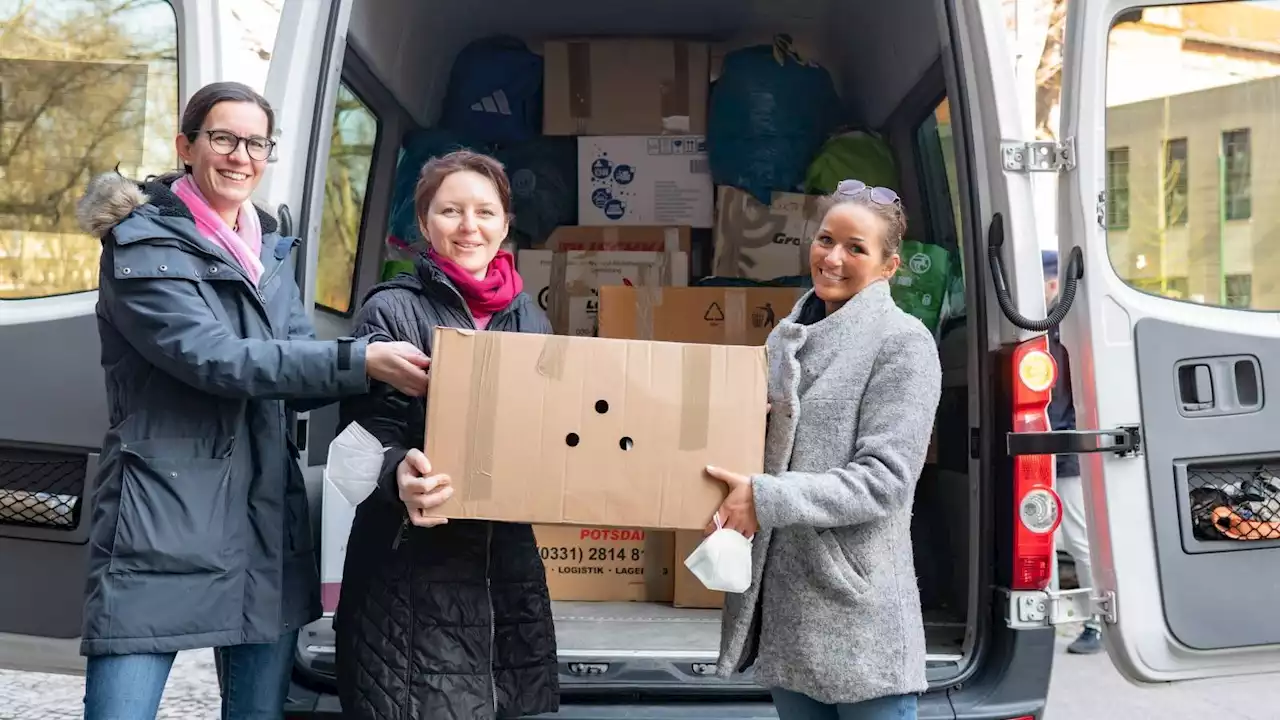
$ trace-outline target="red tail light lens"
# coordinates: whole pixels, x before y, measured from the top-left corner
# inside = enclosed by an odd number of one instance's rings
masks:
[[[1053,551],[1053,535],[1061,520],[1060,501],[1053,488],[1053,455],[1038,455],[1014,457],[1014,473],[1013,496],[1015,501],[1013,590],[1041,590],[1047,587],[1051,579]],[[1047,337],[1043,336],[1018,345],[1013,355],[1013,418],[1012,427],[1014,432],[1044,432],[1050,429],[1047,409],[1057,374],[1056,364],[1049,351]]]

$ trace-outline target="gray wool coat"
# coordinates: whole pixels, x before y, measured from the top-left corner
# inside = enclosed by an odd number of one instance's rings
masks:
[[[826,703],[854,703],[884,696],[919,693],[927,690],[925,638],[910,533],[914,489],[924,463],[941,389],[941,371],[936,345],[924,325],[895,306],[886,281],[871,284],[833,314],[808,325],[801,321],[807,303],[821,303],[810,290],[768,337],[770,415],[763,473],[751,478],[760,530],[753,540],[753,580],[746,593],[726,596],[718,674],[724,677],[753,665],[757,683],[799,692]]]
[[[164,652],[247,643],[276,642],[285,633],[319,617],[318,577],[305,486],[286,422],[286,408],[310,409],[368,389],[364,363],[366,340],[344,343],[315,340],[287,259],[297,241],[279,236],[275,220],[261,211],[264,274],[256,288],[227,254],[200,235],[188,210],[163,181],[139,184],[110,172],[91,181],[76,211],[82,228],[102,240],[97,313],[110,416],[96,476],[81,649],[86,655]]]

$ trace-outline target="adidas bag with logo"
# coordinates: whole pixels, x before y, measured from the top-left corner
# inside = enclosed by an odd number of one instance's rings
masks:
[[[541,135],[543,60],[518,39],[507,36],[494,36],[474,41],[462,49],[455,59],[443,105],[439,126],[463,137],[468,143],[479,144],[517,142]]]

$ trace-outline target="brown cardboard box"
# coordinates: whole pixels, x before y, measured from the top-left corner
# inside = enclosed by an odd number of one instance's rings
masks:
[[[462,330],[442,327],[435,329],[425,445],[435,471],[451,475],[456,494],[439,509],[444,517],[539,523],[678,529],[702,529],[724,498],[725,488],[703,472],[709,462],[751,473],[761,471],[765,423],[766,381],[764,348],[700,345]]]
[[[821,225],[825,210],[821,197],[794,193],[772,192],[770,204],[766,206],[744,191],[730,186],[720,186],[717,190],[717,215],[714,232],[714,271],[717,276],[769,280],[779,277],[809,274],[809,248]]]
[[[547,135],[629,135],[705,133],[709,79],[709,46],[705,43],[666,39],[610,38],[606,39],[569,39],[550,41],[544,44],[544,106],[543,133]]]
[[[608,528],[549,525],[538,525],[534,528],[538,546],[546,569],[548,586],[553,600],[586,601],[672,602],[674,588],[673,559],[673,534],[665,531],[648,531],[632,528]]]
[[[599,227],[672,225],[711,229],[715,223],[715,187],[711,173],[706,138],[701,135],[594,135],[577,137],[577,200],[579,225]]]
[[[798,288],[755,288],[713,287],[648,289],[624,287],[600,287],[599,336],[604,337],[731,345],[762,346],[776,323],[790,312],[803,291]]]
[[[702,583],[684,564],[685,560],[704,540],[702,531],[679,531],[674,533],[675,557],[675,577],[673,599],[673,606],[688,608],[722,608],[724,601],[724,593],[707,589]]]
[[[680,252],[689,253],[691,249],[691,228],[687,226],[578,226],[558,226],[544,244],[536,248],[562,252],[572,251],[623,252]]]
[[[598,289],[603,286],[629,284],[642,287],[683,286],[688,283],[689,265],[688,254],[683,252],[649,252],[576,250],[567,252],[532,250],[519,250],[518,265],[526,290],[546,313],[556,334],[589,337],[597,335]]]

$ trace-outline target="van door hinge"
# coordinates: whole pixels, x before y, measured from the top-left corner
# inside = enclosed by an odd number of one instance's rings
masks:
[[[1013,172],[1056,172],[1072,170],[1076,165],[1074,146],[1074,138],[1068,138],[1060,141],[1002,141],[1001,145],[1003,166],[1005,170]]]
[[[1008,626],[1012,629],[1030,629],[1083,622],[1095,616],[1107,624],[1115,624],[1118,618],[1114,591],[1094,594],[1091,587],[1064,591],[1007,591],[1009,600],[1006,617]]]

